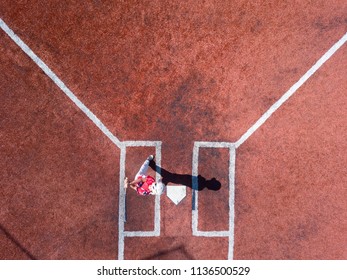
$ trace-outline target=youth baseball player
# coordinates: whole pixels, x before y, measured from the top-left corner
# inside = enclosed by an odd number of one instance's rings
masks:
[[[140,168],[135,177],[133,181],[129,183],[127,176],[124,181],[124,188],[125,188],[129,187],[133,189],[140,195],[146,196],[151,194],[152,195],[161,195],[164,191],[164,184],[163,184],[160,179],[157,183],[155,180],[152,176],[148,175],[147,174],[150,162],[154,159],[154,155],[150,155],[145,161]]]

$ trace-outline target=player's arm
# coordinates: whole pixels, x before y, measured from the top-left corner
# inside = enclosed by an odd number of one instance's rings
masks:
[[[130,187],[135,190],[137,190],[136,186],[138,185],[136,184],[142,181],[142,178],[135,180],[129,183],[128,180],[128,178],[125,178],[124,183],[124,188]]]
[[[129,187],[135,190],[136,192],[137,190],[136,186],[130,185],[129,183]]]
[[[139,183],[141,182],[145,182],[147,180],[143,178],[143,177],[138,179],[137,179],[129,183],[131,185],[135,186]]]

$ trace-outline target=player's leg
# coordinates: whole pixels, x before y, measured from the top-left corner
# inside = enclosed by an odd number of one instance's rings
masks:
[[[140,176],[146,175],[149,167],[150,161],[154,159],[154,156],[152,155],[150,155],[145,161],[142,165],[139,170],[135,176],[135,180]]]

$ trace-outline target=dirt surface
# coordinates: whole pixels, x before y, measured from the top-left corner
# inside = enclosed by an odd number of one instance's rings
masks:
[[[162,141],[162,167],[174,174],[191,176],[194,141],[235,142],[347,31],[347,4],[345,0],[323,1],[237,1],[136,1],[16,1],[3,0],[0,4],[0,17],[52,70],[91,111],[122,141],[135,140]],[[115,259],[118,255],[118,239],[120,150],[94,125],[4,32],[0,29],[0,166],[1,196],[0,219],[0,259]],[[236,150],[234,259],[346,259],[347,208],[345,203],[347,183],[344,168],[347,164],[346,118],[347,88],[346,72],[347,50],[345,44],[262,126]],[[192,237],[192,192],[188,185],[186,198],[176,206],[165,194],[161,198],[160,237],[125,238],[125,259],[226,259],[228,255],[228,237]],[[199,191],[199,231],[228,231],[228,167],[229,154],[227,149],[203,148],[199,156],[199,174],[208,180],[214,178],[222,184],[218,192],[206,189]],[[154,225],[154,197],[142,197],[127,191],[127,230],[152,230]],[[125,168],[126,175],[132,178],[146,157],[155,151],[153,147],[128,147]]]

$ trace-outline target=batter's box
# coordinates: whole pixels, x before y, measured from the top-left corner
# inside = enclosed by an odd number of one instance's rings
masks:
[[[228,237],[229,241],[228,255],[228,259],[233,259],[234,235],[234,209],[235,187],[235,154],[236,148],[234,143],[222,142],[194,142],[193,157],[192,165],[193,185],[192,208],[192,233],[194,236],[211,237]],[[228,211],[229,221],[228,230],[224,231],[199,231],[198,228],[199,213],[198,204],[198,191],[199,187],[198,182],[198,174],[199,152],[199,148],[229,148],[229,154],[228,175],[229,183],[229,198],[228,196],[229,203],[229,207]]]
[[[126,237],[149,237],[160,236],[160,196],[155,196],[154,215],[154,229],[150,231],[125,231],[125,223],[127,219],[126,192],[124,188],[120,187],[119,190],[119,217],[118,221],[119,231],[118,254],[118,260],[124,260],[124,245]],[[156,161],[159,167],[161,164],[161,141],[123,141],[120,146],[121,150],[120,159],[120,179],[119,186],[124,186],[123,185],[123,180],[125,177],[125,172],[126,154],[127,148],[136,147],[154,147],[155,149]],[[158,181],[160,178],[160,170],[156,170],[156,180]]]

